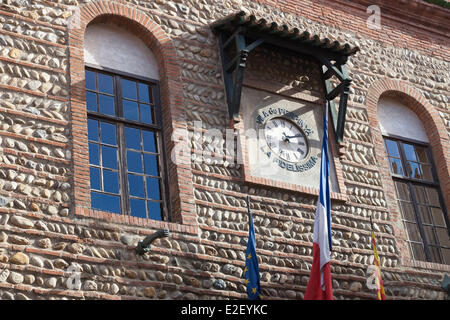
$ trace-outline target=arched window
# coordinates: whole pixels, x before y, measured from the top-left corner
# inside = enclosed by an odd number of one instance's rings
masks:
[[[93,209],[144,218],[160,220],[167,216],[167,172],[164,159],[162,129],[162,120],[159,97],[158,67],[153,53],[134,35],[115,26],[103,24],[95,24],[86,28],[84,53],[86,68],[85,75],[86,103],[88,122],[89,164],[91,204]]]
[[[391,174],[394,182],[398,204],[401,211],[403,221],[408,237],[407,241],[413,258],[417,260],[446,264],[450,264],[450,250],[449,223],[428,139],[423,124],[414,112],[395,98],[389,97],[381,97],[378,103],[378,118],[383,136]]]

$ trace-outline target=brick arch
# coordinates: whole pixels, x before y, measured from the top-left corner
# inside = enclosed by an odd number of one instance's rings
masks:
[[[443,122],[437,111],[425,98],[419,91],[403,81],[390,79],[385,78],[374,83],[370,87],[366,99],[366,104],[370,127],[372,131],[372,135],[375,153],[385,192],[389,210],[398,242],[397,243],[402,258],[406,258],[405,264],[410,260],[410,254],[405,242],[406,238],[406,234],[401,223],[400,214],[395,196],[395,187],[390,174],[389,165],[386,157],[383,139],[379,124],[377,110],[380,98],[385,97],[394,97],[400,100],[403,104],[411,109],[423,123],[432,151],[444,200],[447,208],[447,212],[449,212],[450,197],[450,143],[448,134]]]
[[[75,213],[89,216],[93,215],[90,209],[90,197],[87,134],[87,117],[85,100],[84,51],[84,34],[89,25],[100,23],[113,24],[126,30],[140,38],[155,55],[160,76],[161,103],[162,107],[163,127],[168,165],[170,201],[172,205],[172,220],[179,223],[194,225],[194,221],[192,173],[171,161],[169,157],[174,146],[170,138],[175,128],[186,129],[185,114],[183,108],[181,70],[177,60],[176,50],[171,40],[161,27],[144,12],[124,2],[95,0],[79,7],[69,20],[68,29],[69,36],[70,94],[72,121],[74,175],[74,195]],[[144,219],[133,217],[123,217],[124,222],[142,225],[152,223]],[[111,214],[96,212],[94,215],[111,219]],[[177,163],[185,163],[190,160],[188,154],[186,159],[177,159]],[[193,226],[188,231],[194,232]]]

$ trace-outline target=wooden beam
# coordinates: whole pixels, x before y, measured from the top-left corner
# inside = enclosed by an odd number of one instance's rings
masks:
[[[251,51],[263,43],[264,43],[264,40],[262,39],[258,39],[256,40],[247,46],[246,46],[245,50],[249,51],[249,52]]]
[[[340,94],[341,94],[344,83],[345,82],[342,82],[334,88],[331,92],[326,93],[326,99],[329,100],[333,100]]]
[[[232,42],[235,38],[238,33],[242,32],[242,27],[238,27],[228,39],[224,42],[222,46],[223,46],[223,48],[229,47],[227,46],[232,43]]]
[[[327,79],[331,78],[333,74],[341,81],[342,81],[347,78],[346,77],[340,70],[339,67],[340,66],[336,64],[332,64],[330,60],[324,57],[322,57],[321,60],[322,63],[326,66],[328,70],[324,73],[325,77],[325,79]]]
[[[236,66],[233,72],[233,94],[231,103],[232,117],[235,121],[238,121],[240,108],[241,97],[243,80],[244,76],[244,70],[246,66],[246,60],[249,52],[245,49],[246,45],[245,36],[243,33],[237,33],[235,38],[236,42],[237,58],[235,62]]]
[[[343,140],[344,133],[345,127],[346,113],[349,93],[350,86],[352,81],[350,78],[346,78],[341,84],[342,86],[340,99],[339,104],[339,111],[337,123],[337,129],[336,133],[338,142],[342,142]],[[348,75],[346,69],[344,65],[340,66],[340,67],[344,75]]]
[[[226,70],[226,67],[229,63],[230,59],[228,55],[225,50],[225,48],[223,45],[225,36],[224,33],[220,33],[219,36],[219,49],[221,57],[222,62],[222,66],[224,81],[228,108],[229,116],[231,119],[233,115],[233,111],[231,107],[231,103],[233,95],[233,88],[234,88],[232,75]]]
[[[241,50],[240,53],[239,60],[236,64],[236,68],[233,73],[233,82],[234,86],[231,107],[233,113],[232,118],[236,121],[238,121],[240,108],[241,97],[243,80],[244,76],[244,71],[246,64],[246,60],[249,52],[245,50]]]
[[[327,57],[328,60],[332,60],[336,61],[338,59],[339,55],[328,50],[323,48],[316,47],[312,47],[302,43],[301,41],[290,41],[285,39],[287,38],[282,38],[275,36],[267,34],[259,34],[250,29],[246,31],[246,35],[253,38],[258,39],[263,39],[266,43],[291,50],[291,51],[316,58],[319,56],[323,57]],[[303,36],[300,34],[299,39]]]
[[[327,100],[328,104],[329,102],[331,118],[334,131],[337,132],[338,116],[338,114],[334,101],[330,100]],[[322,75],[325,93],[326,97],[333,89],[331,82],[328,78],[326,81],[323,77],[323,74],[327,67],[323,66],[322,67],[323,72]]]

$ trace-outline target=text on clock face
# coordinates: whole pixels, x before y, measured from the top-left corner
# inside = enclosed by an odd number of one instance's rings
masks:
[[[266,122],[264,134],[268,146],[277,156],[286,161],[293,162],[298,162],[306,157],[308,153],[308,145],[305,136],[300,128],[291,121],[280,117],[278,118],[272,118]]]
[[[304,120],[298,115],[294,112],[293,112],[281,107],[275,108],[269,107],[268,109],[262,110],[257,114],[256,118],[256,122],[258,125],[262,125],[269,119],[275,117],[281,117],[289,120],[296,124],[302,131],[305,135],[307,137],[313,134],[314,130],[308,127]]]

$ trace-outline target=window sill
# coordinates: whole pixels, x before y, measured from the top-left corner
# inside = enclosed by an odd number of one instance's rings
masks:
[[[115,223],[134,226],[137,226],[145,228],[168,229],[170,231],[179,232],[196,235],[198,234],[198,227],[195,225],[191,225],[162,221],[155,220],[129,216],[125,215],[102,211],[89,208],[79,207],[75,207],[75,215],[80,216],[92,218],[102,220],[109,223]]]
[[[414,260],[410,259],[405,259],[403,265],[409,267],[426,269],[435,271],[439,271],[450,272],[450,265],[434,263],[430,262]]]

